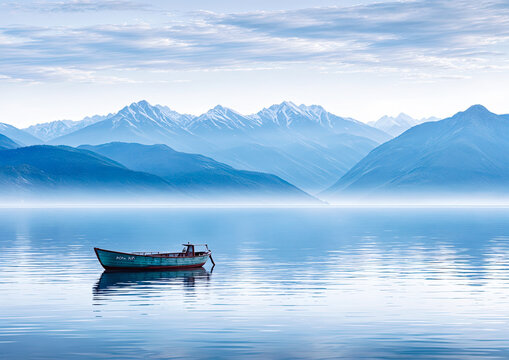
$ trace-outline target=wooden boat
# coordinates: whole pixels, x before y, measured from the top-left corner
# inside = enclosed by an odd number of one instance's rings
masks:
[[[155,253],[139,252],[127,253],[108,250],[97,248],[93,248],[101,265],[107,270],[174,270],[192,268],[198,268],[204,265],[209,258],[215,266],[211,256],[211,252],[208,248],[207,244],[194,244],[186,243],[184,247],[183,251],[178,253]],[[195,251],[195,246],[203,246],[207,249],[204,251]]]

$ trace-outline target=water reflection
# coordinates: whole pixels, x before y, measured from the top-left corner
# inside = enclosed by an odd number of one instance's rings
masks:
[[[310,210],[268,209],[181,210],[96,210],[32,211],[23,215],[9,210],[0,213],[0,358],[13,359],[194,358],[265,359],[298,358],[509,358],[509,212],[502,210],[354,210],[348,209]],[[205,240],[211,245],[218,265],[212,274],[204,268],[181,271],[129,272],[103,272],[92,250],[94,246],[137,251],[174,251],[173,245],[188,241],[199,242]]]
[[[180,286],[182,289],[192,291],[195,286],[204,285],[210,280],[211,273],[204,268],[200,268],[176,271],[150,271],[114,272],[104,271],[93,288],[93,293],[95,297],[99,296],[112,297],[118,295],[125,295],[132,291],[138,296],[148,295],[168,289],[173,285]]]

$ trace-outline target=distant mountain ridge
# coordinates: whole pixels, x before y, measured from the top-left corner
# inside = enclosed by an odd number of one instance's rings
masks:
[[[41,139],[37,138],[30,134],[11,125],[3,123],[0,123],[0,134],[5,136],[9,138],[14,141],[21,146],[26,146],[31,145],[42,144],[43,142]]]
[[[316,105],[309,106],[303,105],[298,106],[288,101],[266,108],[255,114],[249,115],[243,115],[234,110],[219,105],[198,116],[186,114],[180,114],[167,107],[159,105],[152,106],[147,101],[143,100],[125,107],[115,114],[110,114],[97,123],[106,120],[117,128],[127,125],[131,126],[133,132],[138,132],[137,136],[150,138],[150,134],[144,134],[144,129],[139,127],[149,124],[159,126],[167,131],[175,133],[184,133],[200,135],[212,131],[244,131],[279,128],[284,129],[308,129],[312,127],[320,128],[366,137],[376,141],[384,141],[388,139],[388,135],[383,132],[351,118],[343,118],[327,112],[323,107]],[[71,136],[65,136],[60,139],[57,139],[53,142],[70,141],[84,135],[88,132],[81,132]],[[54,123],[46,123],[33,126],[42,128]],[[89,126],[80,126],[78,130]],[[77,123],[83,123],[83,120]]]
[[[404,113],[400,113],[398,116],[394,117],[385,115],[376,121],[367,124],[385,132],[395,137],[412,127],[422,123],[432,121],[436,121],[440,119],[435,117],[430,117],[426,118],[416,119]]]
[[[78,146],[84,144],[96,145],[116,141],[149,144],[175,142],[177,144],[185,148],[190,134],[182,125],[190,117],[187,115],[181,115],[167,108],[159,106],[152,106],[145,101],[132,104],[123,108],[117,113],[110,116],[103,120],[63,136],[58,137],[48,142],[48,144]]]
[[[390,194],[394,195],[426,193],[472,194],[477,193],[506,193],[509,187],[509,119],[505,116],[496,115],[480,105],[476,105],[445,120],[420,124],[408,130],[396,138],[381,145],[372,151],[349,171],[335,184],[324,193],[329,197],[355,193],[367,196],[371,194]]]
[[[103,120],[112,115],[112,114],[105,115],[107,116],[96,115],[89,117],[85,117],[84,119],[76,121],[70,120],[60,120],[44,123],[33,125],[26,128],[22,130],[46,142],[58,137],[65,135],[78,130],[87,126]]]
[[[375,141],[384,141],[389,138],[385,133],[361,122],[351,118],[340,117],[329,112],[319,105],[313,105],[309,106],[303,105],[298,106],[293,103],[285,100],[283,103],[265,108],[256,114],[250,116],[262,125],[283,128],[308,131],[313,129],[330,130],[336,133],[347,133],[351,135],[363,136]]]
[[[259,126],[259,124],[255,124],[249,116],[245,116],[232,109],[226,108],[218,104],[217,106],[203,114],[194,118],[187,124],[186,129],[193,133],[202,133],[205,131],[229,130],[231,131],[240,130],[255,126]]]
[[[309,196],[298,188],[300,184],[316,188],[336,175],[336,182],[322,193],[328,199],[356,194],[362,196],[421,194],[504,194],[509,187],[509,115],[496,115],[480,105],[475,105],[446,119],[416,125],[395,138],[380,145],[375,140],[378,136],[387,137],[383,132],[351,119],[338,117],[327,112],[320,106],[297,105],[287,102],[264,109],[256,114],[246,116],[220,105],[198,117],[178,114],[166,107],[153,106],[143,101],[129,105],[113,115],[64,136],[79,142],[86,138],[99,142],[112,137],[126,137],[129,141],[82,146],[79,150],[57,146],[34,146],[18,149],[24,144],[0,133],[0,182],[4,191],[12,187],[25,189],[33,184],[67,184],[82,186],[104,182],[122,184],[122,180],[105,177],[100,181],[88,170],[80,168],[84,153],[93,158],[83,162],[88,166],[94,162],[117,168],[112,174],[118,173],[120,168],[152,176],[154,183],[180,193],[211,194],[221,190],[275,196],[286,193],[304,197]],[[9,125],[0,124],[0,129],[29,140],[36,138]],[[197,150],[185,153],[166,145],[151,145],[158,140],[167,144],[172,143]],[[8,154],[22,154],[16,161],[10,162]],[[145,144],[131,143],[137,139],[143,139]],[[47,160],[52,160],[50,165],[39,166]],[[213,158],[195,153],[214,154]],[[400,115],[407,124],[412,120]],[[297,188],[288,179],[296,180]],[[130,185],[135,188],[139,178]],[[268,169],[275,169],[273,176]]]
[[[52,139],[48,144],[78,146],[84,144],[96,145],[112,142],[132,142],[144,144],[166,144],[178,151],[203,154],[239,169],[272,173],[308,191],[318,191],[329,185],[377,145],[391,138],[386,133],[350,118],[344,118],[331,114],[319,106],[297,106],[290,102],[274,105],[253,115],[243,115],[233,110],[218,105],[200,116],[181,114],[159,105],[153,106],[144,100],[125,107],[115,114],[105,119],[65,135]],[[255,153],[249,149],[256,149]]]

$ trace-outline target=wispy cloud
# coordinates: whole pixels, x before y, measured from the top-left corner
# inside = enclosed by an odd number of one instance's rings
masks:
[[[148,10],[152,8],[150,5],[145,2],[141,2],[125,0],[69,0],[67,1],[50,1],[20,2],[7,2],[2,5],[7,8],[25,11],[50,12],[89,12],[112,11],[131,11]]]
[[[87,79],[91,73],[114,71],[153,71],[278,68],[299,64],[334,72],[390,72],[399,71],[408,79],[463,78],[473,71],[506,69],[509,65],[509,3],[503,0],[477,1],[418,0],[405,2],[389,2],[349,7],[315,8],[299,10],[226,14],[199,12],[178,21],[174,19],[165,24],[148,24],[130,25],[120,24],[71,27],[54,26],[50,27],[4,26],[0,29],[0,75],[9,78],[25,78],[30,81],[57,78],[54,72],[43,69],[58,69],[59,79],[68,72],[70,80]],[[102,10],[115,7],[119,9],[137,5],[128,1],[112,1],[100,2],[79,0],[67,3],[69,11]],[[44,3],[50,8],[63,8],[58,2]]]

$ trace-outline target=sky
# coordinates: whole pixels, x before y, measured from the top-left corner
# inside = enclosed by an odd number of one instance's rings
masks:
[[[509,1],[496,0],[336,1],[328,0],[258,1],[196,0],[179,1],[93,0],[0,1],[0,121],[22,128],[32,124],[62,119],[78,120],[88,115],[114,113],[127,104],[144,99],[153,104],[166,105],[179,112],[198,115],[219,104],[249,114],[284,100],[307,104],[319,104],[336,115],[352,117],[365,122],[404,112],[416,118],[433,116],[447,117],[474,104],[482,104],[495,113],[509,113],[507,85],[509,81]]]

